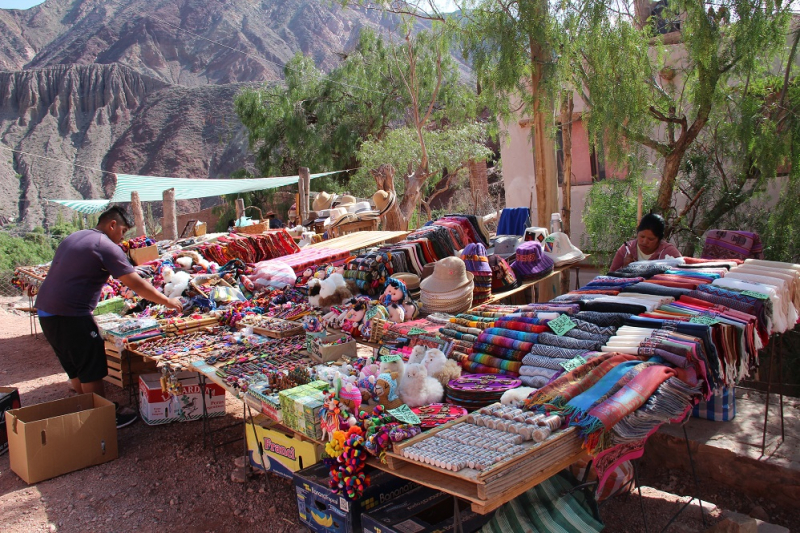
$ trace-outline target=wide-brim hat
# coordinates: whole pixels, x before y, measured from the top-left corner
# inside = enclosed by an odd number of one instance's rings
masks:
[[[391,277],[395,278],[403,282],[406,286],[409,294],[414,295],[418,295],[420,291],[420,286],[421,280],[419,276],[415,274],[411,273],[394,273]]]
[[[549,234],[547,228],[539,227],[529,227],[525,229],[524,238],[525,241],[529,241],[534,240],[540,243],[542,243]]]
[[[342,195],[338,200],[333,203],[334,207],[341,207],[350,208],[356,204],[356,198],[351,195]]]
[[[380,215],[384,214],[395,204],[396,200],[396,196],[394,191],[390,191],[378,190],[373,196],[373,200]]]
[[[520,286],[513,270],[503,258],[497,255],[492,255],[488,257],[488,262],[492,271],[492,292],[496,293],[510,290]]]
[[[324,220],[323,224],[326,228],[330,226],[337,220],[347,213],[347,208],[334,208],[329,210],[329,216]]]
[[[553,260],[556,267],[577,262],[585,258],[585,254],[570,242],[569,236],[562,232],[556,232],[549,235],[543,242],[543,250],[545,255]]]
[[[553,260],[546,256],[543,251],[541,244],[537,241],[526,241],[519,245],[516,251],[516,259],[511,266],[518,278],[521,278],[528,281],[539,279],[551,273],[555,266]]]
[[[523,241],[522,237],[514,235],[498,235],[495,239],[493,248],[487,251],[488,255],[496,255],[505,259],[507,259],[515,253],[517,248]]]
[[[351,213],[346,212],[331,223],[331,227],[336,227],[352,222],[356,222],[359,220],[357,216]],[[340,209],[346,209],[345,207]]]
[[[468,285],[472,285],[474,277],[472,273],[467,271],[464,261],[458,257],[452,256],[441,259],[434,264],[434,271],[432,275],[422,280],[420,284],[421,291],[432,293],[449,293],[462,289]]]
[[[441,312],[452,314],[457,314],[472,308],[474,285],[471,281],[469,283],[455,291],[444,293],[437,293],[429,292],[424,289],[420,291],[420,299],[423,309],[426,313]]]
[[[317,195],[312,203],[312,209],[315,211],[321,211],[330,208],[334,200],[334,196],[324,191],[322,191]]]
[[[319,217],[318,213],[315,211],[310,211],[308,214],[308,219],[302,222],[303,227],[304,226],[308,226],[314,224],[315,222]]]

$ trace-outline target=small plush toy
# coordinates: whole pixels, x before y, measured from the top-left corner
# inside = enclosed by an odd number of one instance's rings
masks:
[[[429,377],[426,368],[421,364],[411,364],[406,366],[405,374],[400,386],[400,396],[404,403],[413,408],[440,402],[442,400],[444,393],[443,387],[435,378]]]
[[[396,378],[400,383],[404,374],[405,364],[400,356],[389,356],[385,358],[383,357],[380,358],[380,373],[390,373],[397,374]]]
[[[314,306],[322,309],[327,312],[333,306],[340,305],[354,296],[347,287],[342,276],[334,273],[322,280],[316,279],[311,279],[308,284],[309,288],[309,303]]]
[[[296,284],[297,286],[306,285],[311,278],[312,278],[314,273],[313,269],[309,267],[304,270],[301,275],[297,277]]]
[[[402,303],[405,313],[405,320],[408,321],[418,318],[419,314],[419,305],[411,299],[409,299]]]
[[[425,360],[426,352],[426,347],[419,345],[413,347],[408,359],[408,364],[417,364],[421,363]]]
[[[389,321],[396,323],[401,323],[405,321],[405,311],[404,307],[400,304],[396,303],[391,303],[387,308],[389,316]]]
[[[374,390],[380,404],[386,409],[395,409],[404,403],[399,399],[398,391],[397,374],[393,372],[380,374],[376,380]]]
[[[165,266],[162,270],[162,275],[165,283],[163,291],[164,295],[170,298],[176,298],[181,296],[188,286],[191,275],[187,272],[175,272],[172,268]]]
[[[356,337],[361,336],[361,330],[367,310],[366,302],[353,300],[353,306],[346,312],[341,320],[341,330],[347,332]]]
[[[383,293],[379,299],[380,303],[387,307],[393,303],[401,305],[408,297],[408,291],[404,282],[398,279],[389,277],[387,280]]]
[[[520,406],[528,396],[538,389],[523,386],[505,391],[501,397],[501,403],[504,405]]]

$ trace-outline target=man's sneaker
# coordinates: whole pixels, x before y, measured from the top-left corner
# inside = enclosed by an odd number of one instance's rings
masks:
[[[116,417],[116,427],[119,429],[130,425],[134,423],[139,417],[134,413],[129,413],[117,412]]]

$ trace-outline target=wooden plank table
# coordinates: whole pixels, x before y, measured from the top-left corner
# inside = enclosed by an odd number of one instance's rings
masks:
[[[319,243],[310,244],[305,248],[318,249],[324,249],[329,248],[353,251],[378,245],[384,243],[394,243],[402,240],[411,232],[407,231],[362,231],[323,241]]]
[[[549,478],[585,456],[576,428],[570,428],[560,431],[539,444],[529,441],[523,444],[529,449],[519,455],[482,472],[467,468],[454,472],[405,458],[401,453],[404,448],[464,420],[460,419],[427,431],[413,438],[394,445],[393,451],[386,452],[386,464],[371,458],[368,464],[397,476],[452,495],[470,502],[473,511],[480,514],[486,514],[491,512]]]

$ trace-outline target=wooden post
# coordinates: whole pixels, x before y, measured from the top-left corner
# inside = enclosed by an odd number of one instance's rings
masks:
[[[146,228],[144,220],[144,215],[141,202],[137,191],[131,191],[131,208],[133,215],[136,236],[146,235]]]
[[[245,208],[244,204],[244,200],[240,198],[236,200],[235,205],[236,215],[236,219],[237,221],[243,216]]]
[[[564,174],[563,203],[562,213],[563,225],[563,232],[571,237],[571,170],[572,164],[571,151],[572,145],[571,141],[572,121],[572,115],[574,107],[574,103],[571,91],[566,100],[562,103],[561,118],[562,146],[564,157],[564,161],[563,170]],[[561,272],[561,286],[560,295],[569,292],[571,268]]]
[[[636,217],[637,224],[641,219],[643,215],[643,194],[641,185],[639,185],[637,193],[637,219]]]
[[[298,182],[299,194],[299,201],[297,208],[298,215],[300,216],[301,222],[307,220],[309,211],[310,181],[310,170],[306,167],[300,167],[298,172],[299,176]]]
[[[178,238],[177,219],[177,210],[175,196],[175,188],[164,190],[162,198],[163,204],[163,216],[162,231],[164,239],[169,240],[174,240]]]

